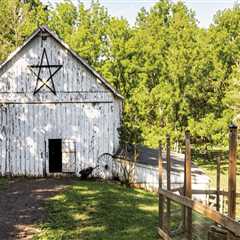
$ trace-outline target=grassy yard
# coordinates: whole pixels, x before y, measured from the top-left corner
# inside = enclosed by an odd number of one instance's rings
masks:
[[[0,177],[0,190],[5,189],[7,185],[8,181],[6,178],[2,177]]]
[[[65,192],[50,199],[45,206],[48,213],[48,218],[46,222],[41,225],[42,230],[40,234],[33,239],[46,240],[75,239],[88,240],[105,240],[109,239],[114,240],[126,240],[143,239],[141,240],[158,239],[156,228],[158,224],[158,198],[152,194],[142,191],[125,188],[117,184],[87,181],[81,181],[71,186]]]
[[[130,189],[114,183],[110,183],[87,181],[79,181],[72,185],[62,193],[50,199],[46,204],[45,208],[48,213],[48,217],[46,221],[40,225],[41,232],[33,240],[69,240],[73,239],[86,240],[150,240],[159,239],[157,234],[158,218],[158,199],[156,195],[140,190]],[[194,238],[204,240],[207,236],[206,225],[207,221],[195,213],[193,216],[195,229],[195,236],[202,236]],[[174,204],[173,211],[172,226],[177,226],[182,220],[181,214],[181,209]],[[172,239],[183,240],[181,236]]]

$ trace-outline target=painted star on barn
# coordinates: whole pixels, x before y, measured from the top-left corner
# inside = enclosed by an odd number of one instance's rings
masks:
[[[45,86],[54,94],[56,95],[55,85],[54,84],[53,77],[62,67],[62,65],[50,65],[49,62],[46,50],[44,47],[43,52],[41,58],[40,64],[38,65],[31,65],[29,66],[31,71],[37,78],[36,85],[34,91],[34,95],[37,93]],[[47,79],[43,79],[41,76],[41,71],[42,73],[44,68],[48,69],[49,75]],[[37,73],[32,69],[36,68],[38,69],[38,73]],[[47,64],[43,64],[44,60],[45,57],[46,61]],[[53,72],[52,69],[55,69]]]

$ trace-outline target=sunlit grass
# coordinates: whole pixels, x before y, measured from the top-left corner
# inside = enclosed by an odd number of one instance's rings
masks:
[[[40,225],[41,233],[34,237],[35,240],[79,240],[140,240],[159,239],[157,232],[158,222],[158,199],[157,195],[140,190],[126,188],[118,184],[110,183],[87,181],[79,181],[72,185],[64,192],[48,200],[45,207],[48,214],[47,220]],[[194,237],[197,235],[201,236],[201,240],[207,239],[207,232],[208,228],[211,223],[202,217],[193,212]],[[182,213],[182,209],[179,205],[172,203],[172,209],[171,228],[176,229],[183,220]],[[180,240],[184,236],[178,235],[172,239]]]
[[[48,218],[41,226],[42,232],[34,238],[43,240],[47,239],[51,240],[64,239],[91,239],[104,240],[111,239],[115,240],[154,239],[158,239],[156,228],[158,224],[158,199],[156,195],[139,190],[135,190],[123,187],[117,184],[97,182],[83,182],[81,181],[71,186],[63,193],[52,198],[47,202],[45,207],[48,213]]]

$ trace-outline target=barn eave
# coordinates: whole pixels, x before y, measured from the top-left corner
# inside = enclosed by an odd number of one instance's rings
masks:
[[[62,46],[70,52],[75,58],[93,74],[96,78],[100,80],[103,85],[109,90],[111,91],[113,95],[121,100],[124,100],[124,97],[115,90],[108,81],[97,72],[82,58],[75,52],[64,42],[58,37],[58,35],[51,30],[46,26],[41,26],[32,33],[23,44],[14,51],[9,56],[4,62],[0,64],[0,70],[8,63],[30,42],[40,33],[46,33],[46,32],[51,36]]]

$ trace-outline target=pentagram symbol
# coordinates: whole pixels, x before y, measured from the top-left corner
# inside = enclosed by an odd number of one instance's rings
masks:
[[[36,86],[35,87],[33,95],[34,94],[35,95],[37,93],[45,86],[54,94],[56,95],[55,85],[54,84],[53,77],[62,67],[62,65],[50,65],[46,51],[45,47],[43,50],[40,63],[39,65],[31,65],[29,66],[31,71],[37,78]],[[41,73],[45,70],[43,69],[48,69],[48,73],[49,73],[48,77],[47,77],[43,79],[41,76]],[[38,73],[37,73],[32,69],[36,68],[38,69]],[[46,64],[43,64],[44,60],[44,56],[46,60]],[[51,68],[56,69],[52,72]]]

